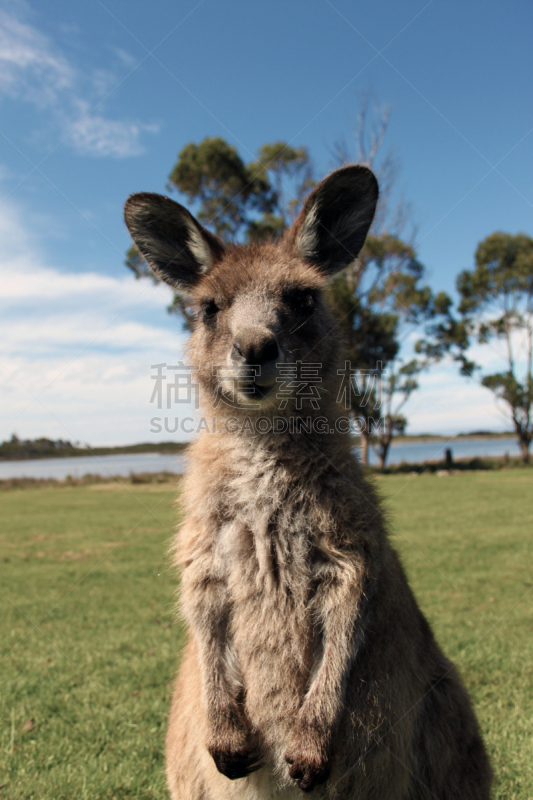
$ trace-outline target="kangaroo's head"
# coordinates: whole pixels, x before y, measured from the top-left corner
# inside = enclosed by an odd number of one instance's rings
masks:
[[[190,343],[189,362],[199,368],[197,374],[207,399],[231,398],[233,407],[271,409],[279,407],[277,388],[287,364],[321,364],[321,385],[327,391],[327,383],[336,373],[339,337],[321,295],[328,278],[350,264],[361,250],[374,215],[378,194],[378,185],[373,173],[364,166],[348,166],[333,172],[312,191],[293,225],[279,242],[242,246],[227,246],[206,230],[184,207],[165,197],[149,193],[135,194],[128,199],[125,209],[126,224],[138,248],[155,275],[189,297],[196,319]]]

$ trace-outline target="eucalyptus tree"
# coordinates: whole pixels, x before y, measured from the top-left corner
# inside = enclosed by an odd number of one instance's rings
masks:
[[[440,355],[449,352],[461,364],[461,373],[468,376],[479,374],[482,385],[495,395],[512,421],[523,460],[528,463],[530,445],[533,438],[533,422],[532,415],[533,393],[532,365],[533,355],[533,239],[522,233],[515,235],[496,231],[479,243],[475,253],[475,266],[470,270],[464,270],[457,277],[456,286],[460,299],[456,314],[449,299],[442,320],[433,327],[431,342],[425,350]],[[488,372],[467,357],[474,343],[487,346],[497,341],[503,343],[503,357],[505,368],[496,372]]]

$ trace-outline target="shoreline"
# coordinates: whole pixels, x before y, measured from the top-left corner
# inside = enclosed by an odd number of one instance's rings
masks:
[[[383,467],[371,465],[364,468],[366,472],[375,476],[402,475],[419,476],[423,474],[436,476],[455,475],[465,472],[502,471],[533,468],[533,461],[527,464],[519,457],[492,456],[494,457],[467,457],[454,459],[450,468],[443,460],[431,460],[417,463],[403,462]],[[60,487],[74,487],[94,485],[123,487],[147,485],[155,488],[164,484],[172,484],[177,487],[181,481],[183,474],[165,471],[153,473],[131,473],[127,476],[105,475],[94,473],[87,473],[79,477],[68,476],[64,479],[23,477],[0,479],[0,490]]]
[[[499,439],[516,439],[516,434],[512,432],[498,433],[475,433],[459,434],[454,436],[450,436],[434,434],[416,434],[399,436],[393,437],[392,444],[397,443],[407,444],[410,443],[436,442],[450,442],[450,444],[459,441],[476,441],[490,439],[498,440]]]
[[[37,452],[12,456],[6,456],[0,455],[0,463],[11,462],[66,458],[72,458],[111,455],[149,454],[182,455],[188,447],[189,442],[171,442],[145,443],[112,447],[69,448],[62,451],[50,451],[42,453]],[[397,436],[393,438],[391,447],[401,444],[431,443],[446,442],[452,447],[454,442],[507,439],[513,439],[517,437],[513,432],[497,433],[472,432],[451,437],[437,434],[418,434]],[[354,446],[359,446],[359,439],[354,436]]]
[[[56,451],[36,452],[14,456],[6,456],[0,455],[0,463],[51,459],[74,458],[89,458],[95,456],[120,455],[147,454],[155,453],[169,455],[183,455],[189,443],[177,442],[152,443],[144,443],[112,447],[106,447],[70,448]]]

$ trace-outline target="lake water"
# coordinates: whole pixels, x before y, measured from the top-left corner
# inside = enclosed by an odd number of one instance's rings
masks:
[[[136,453],[131,454],[92,456],[85,456],[66,458],[57,458],[16,461],[0,461],[0,479],[20,477],[64,479],[68,476],[78,478],[88,473],[100,475],[104,477],[116,476],[127,477],[131,472],[138,473],[149,472],[154,473],[166,471],[179,474],[183,471],[185,464],[185,456],[154,453]]]
[[[506,452],[511,456],[519,456],[520,452],[517,441],[514,437],[497,439],[458,439],[447,441],[419,442],[392,444],[389,453],[387,464],[390,465],[402,463],[422,463],[426,461],[443,461],[445,457],[445,449],[451,449],[454,458],[493,457],[504,456]],[[372,451],[369,462],[373,465],[377,465],[379,460],[376,454]]]
[[[73,477],[81,477],[88,473],[110,476],[126,477],[132,472],[136,473],[149,472],[153,473],[166,471],[180,474],[185,467],[186,459],[185,455],[173,455],[153,453],[112,455],[18,461],[0,461],[0,479],[6,479],[20,477],[65,479],[69,475]],[[478,456],[502,456],[506,453],[517,457],[520,453],[515,437],[497,439],[461,439],[448,441],[400,443],[391,446],[388,464],[409,463],[422,463],[426,461],[444,460],[444,450],[451,447],[454,458],[466,458]],[[372,451],[370,457],[370,464],[378,464],[377,455]]]

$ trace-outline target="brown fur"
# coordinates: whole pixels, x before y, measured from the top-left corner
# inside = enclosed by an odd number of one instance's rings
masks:
[[[189,363],[198,365],[204,410],[218,419],[218,431],[202,434],[189,450],[190,463],[182,497],[186,518],[176,540],[176,561],[181,571],[181,610],[189,626],[189,636],[175,686],[167,738],[167,778],[172,800],[290,800],[311,789],[314,797],[366,800],[489,800],[490,768],[469,698],[453,665],[443,656],[413,596],[397,556],[389,542],[376,494],[353,454],[351,438],[345,433],[262,433],[234,428],[245,418],[299,415],[325,418],[331,431],[343,410],[336,403],[341,344],[320,292],[328,276],[357,256],[374,210],[378,190],[368,169],[353,167],[335,172],[313,192],[296,224],[281,243],[225,249],[204,236],[205,255],[195,233],[194,253],[188,247],[185,210],[165,205],[165,229],[156,226],[161,202],[150,195],[133,195],[126,207],[126,220],[144,255],[161,276],[188,292],[200,315],[190,341]],[[245,346],[258,353],[268,337],[278,345],[281,362],[322,362],[321,409],[279,410],[273,389],[246,410],[213,403],[228,386],[212,367],[231,364],[237,376],[242,364],[236,356]],[[274,362],[265,358],[262,380],[272,387],[278,372]],[[168,232],[173,212],[176,216],[176,242]],[[163,256],[171,248],[176,255],[167,270]],[[142,222],[152,213],[148,234]]]

